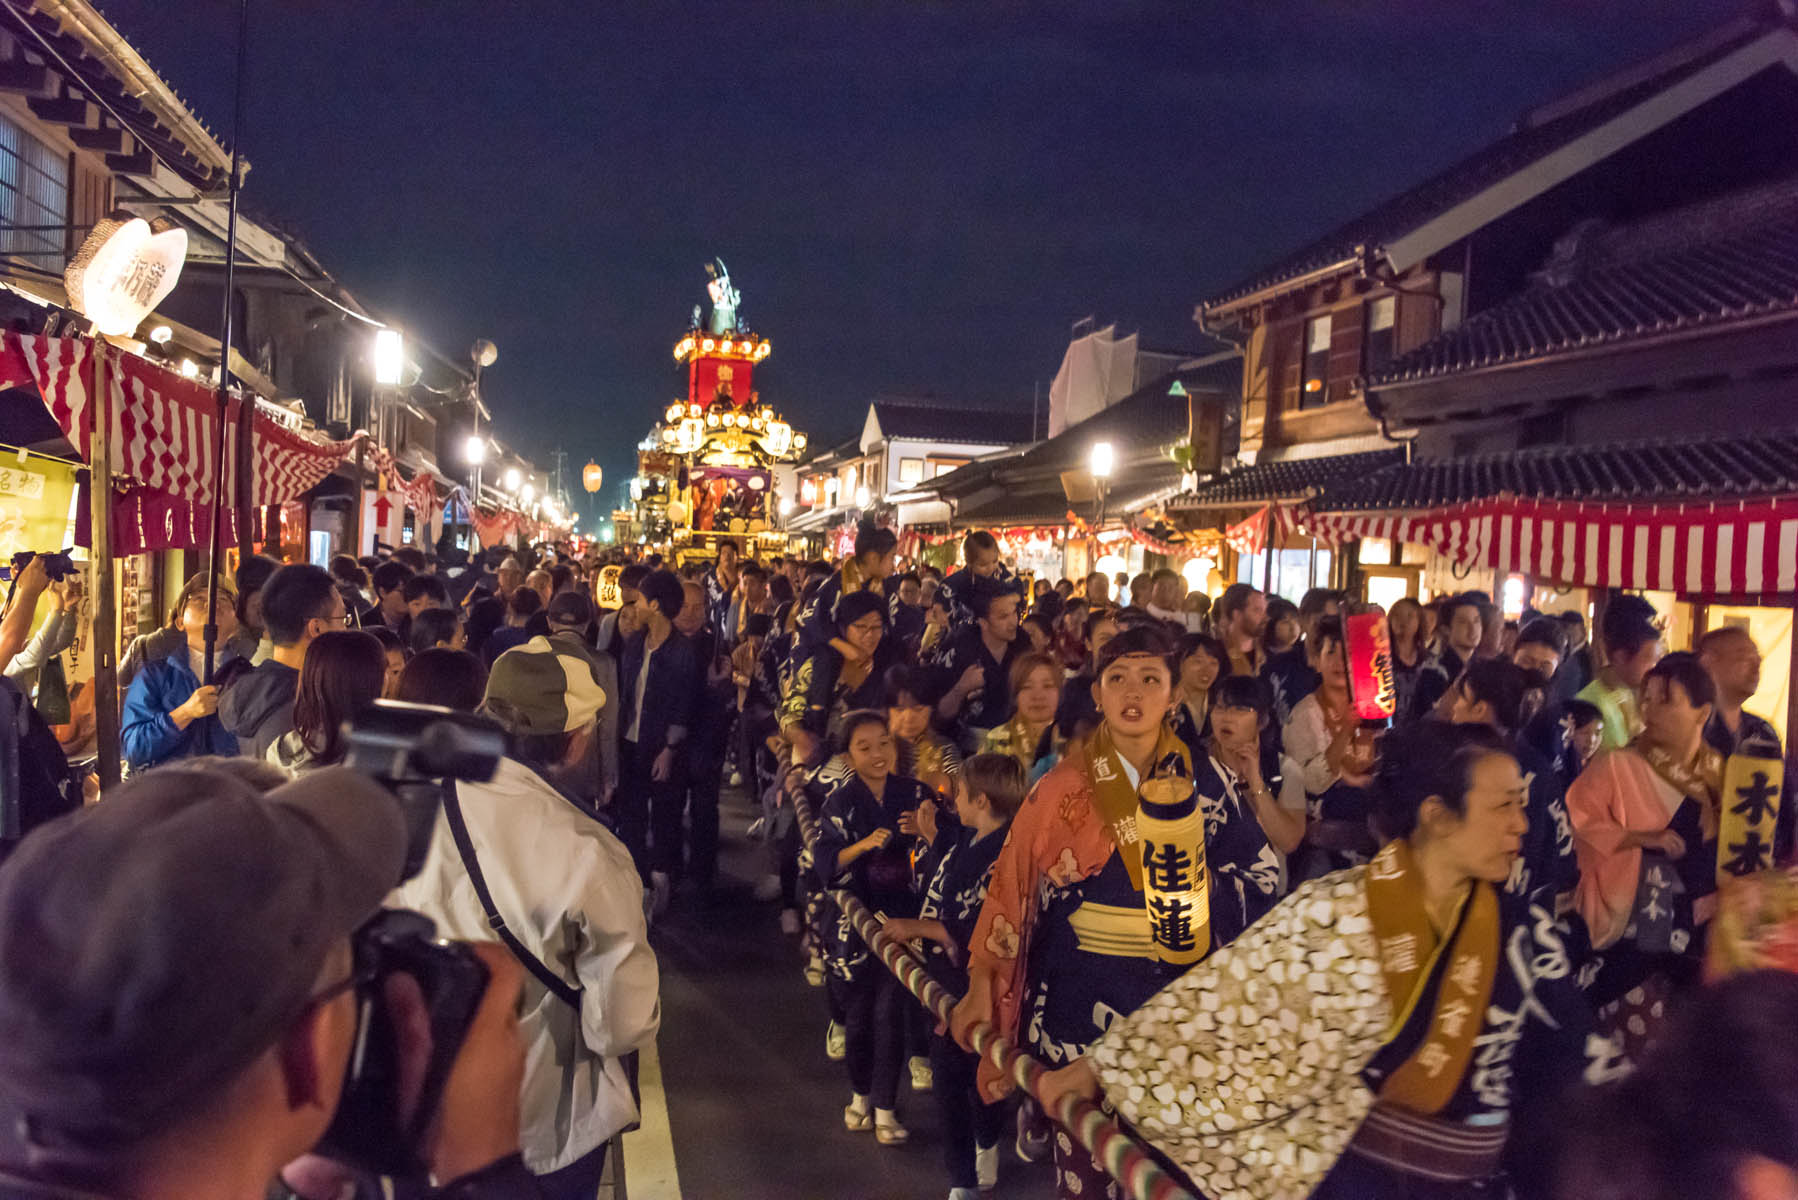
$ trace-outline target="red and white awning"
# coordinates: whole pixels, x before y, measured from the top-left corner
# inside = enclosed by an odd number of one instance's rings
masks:
[[[1250,556],[1260,555],[1271,540],[1276,546],[1297,527],[1294,507],[1273,502],[1225,531],[1223,540],[1240,554]]]
[[[104,370],[115,418],[111,446],[115,476],[176,500],[197,504],[210,504],[214,479],[222,478],[215,462],[217,405],[215,389],[146,359],[108,348]],[[85,339],[9,334],[0,339],[0,388],[33,388],[83,460],[91,460],[95,342]],[[339,442],[307,436],[258,411],[254,416],[252,504],[282,504],[302,497],[352,455],[365,433]],[[371,460],[416,511],[427,511],[435,504],[435,482],[427,471],[406,482],[385,450],[370,445]],[[223,478],[226,496],[234,495],[240,397],[228,400]]]
[[[1504,499],[1482,501],[1415,514],[1300,513],[1299,527],[1322,540],[1336,545],[1365,536],[1427,545],[1460,563],[1527,575],[1570,586],[1672,591],[1690,599],[1788,600],[1798,596],[1798,496],[1743,501],[1663,504],[1612,504]]]

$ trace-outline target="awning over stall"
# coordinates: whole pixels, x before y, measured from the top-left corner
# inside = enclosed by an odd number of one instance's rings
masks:
[[[1798,600],[1798,495],[1725,502],[1613,504],[1502,498],[1448,506],[1422,513],[1300,512],[1299,528],[1323,541],[1338,544],[1366,536],[1427,545],[1453,560],[1472,566],[1517,572],[1571,586],[1671,591],[1689,600],[1771,603]]]

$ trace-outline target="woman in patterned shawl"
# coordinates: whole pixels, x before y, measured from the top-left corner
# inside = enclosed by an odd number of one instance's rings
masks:
[[[1213,1200],[1398,1197],[1450,1200],[1505,1194],[1495,1185],[1524,1063],[1541,1058],[1571,1072],[1588,1050],[1589,1012],[1582,1006],[1555,923],[1508,924],[1498,897],[1525,833],[1525,783],[1515,760],[1489,731],[1429,723],[1393,734],[1380,771],[1378,823],[1390,839],[1369,862],[1307,882],[1246,933],[1111,1026],[1074,1065],[1049,1075],[1044,1090],[1052,1108],[1067,1091],[1093,1098],[1102,1090],[1116,1110]]]
[[[1159,628],[1141,627],[1117,635],[1099,653],[1094,687],[1103,720],[1085,745],[1046,773],[1026,798],[997,861],[970,948],[970,985],[951,1027],[965,1049],[972,1024],[988,1021],[1050,1063],[1072,1062],[1116,1018],[1131,1011],[1189,966],[1242,931],[1235,879],[1223,867],[1238,828],[1260,835],[1253,818],[1232,807],[1220,810],[1221,828],[1198,819],[1190,754],[1166,720],[1176,695],[1169,640]],[[1060,1195],[1091,1200],[1111,1194],[1111,1180],[1059,1129],[1053,1142]],[[1161,796],[1170,794],[1191,805],[1191,838],[1161,845],[1151,839]],[[984,1065],[982,1083],[989,1100],[1005,1085]],[[1266,843],[1256,835],[1248,864]]]

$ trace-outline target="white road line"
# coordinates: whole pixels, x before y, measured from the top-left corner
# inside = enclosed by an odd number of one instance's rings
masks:
[[[651,1044],[642,1051],[639,1058],[640,1128],[623,1136],[625,1194],[628,1200],[682,1200],[657,1044]]]

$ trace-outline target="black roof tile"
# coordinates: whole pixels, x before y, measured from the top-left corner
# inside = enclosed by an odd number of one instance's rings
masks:
[[[1368,381],[1376,388],[1677,332],[1798,309],[1798,180],[1788,180],[1744,191],[1613,230],[1589,222],[1568,235],[1529,287],[1404,355]]]
[[[1242,467],[1200,485],[1196,492],[1176,497],[1168,506],[1173,510],[1255,504],[1303,497],[1340,480],[1366,475],[1403,462],[1404,449],[1397,448],[1364,453],[1264,462]]]
[[[1743,23],[1735,37],[1701,39],[1698,51],[1690,55],[1672,55],[1666,68],[1550,119],[1523,122],[1499,140],[1480,149],[1427,180],[1351,220],[1282,259],[1206,299],[1201,307],[1214,307],[1354,257],[1362,249],[1375,252],[1625,112],[1648,97],[1693,74],[1768,31],[1766,26]]]
[[[1597,446],[1555,446],[1390,465],[1369,475],[1345,475],[1326,486],[1313,503],[1319,511],[1427,509],[1507,494],[1527,498],[1618,502],[1668,500],[1724,500],[1798,492],[1798,429],[1689,441],[1656,440]]]
[[[983,444],[1008,445],[1036,441],[1037,415],[1030,411],[973,409],[946,405],[876,400],[873,405],[882,432],[889,438],[929,439]]]

